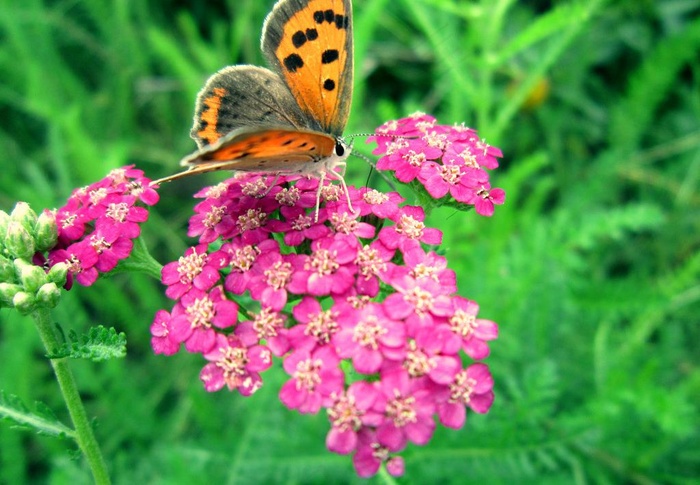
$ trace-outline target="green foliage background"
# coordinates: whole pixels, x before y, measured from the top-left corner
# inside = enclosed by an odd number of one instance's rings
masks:
[[[439,430],[430,446],[406,450],[407,474],[398,483],[693,483],[700,477],[699,363],[700,263],[700,0],[539,1],[485,0],[355,0],[356,81],[349,133],[371,131],[384,121],[420,110],[436,115],[441,123],[465,122],[506,153],[501,168],[492,174],[493,184],[507,190],[506,204],[491,219],[442,209],[432,213],[431,223],[445,231],[446,255],[459,276],[460,293],[481,303],[481,316],[499,322],[501,334],[488,361],[496,378],[496,401],[489,415],[471,415],[462,431]],[[195,96],[207,76],[227,64],[263,62],[258,46],[261,24],[273,0],[188,1],[58,0],[0,0],[0,208],[9,211],[17,200],[29,201],[36,210],[62,205],[73,188],[101,179],[110,169],[133,162],[154,178],[174,172],[179,158],[195,148],[188,136]],[[206,394],[197,378],[202,358],[184,353],[169,358],[151,355],[149,326],[156,309],[169,307],[158,282],[143,276],[122,275],[67,293],[54,316],[64,328],[83,332],[93,324],[113,326],[128,336],[127,359],[100,363],[75,361],[76,375],[115,483],[358,483],[348,459],[324,451],[326,416],[301,416],[282,407],[275,396],[285,377],[276,369],[267,374],[266,386],[251,399],[227,392]],[[0,311],[0,388],[28,402],[43,401],[65,422],[69,422],[31,320]],[[65,441],[0,425],[0,483],[90,483],[90,474]],[[162,263],[177,258],[192,241],[184,235],[195,189],[224,178],[217,174],[167,185],[143,232],[149,246]],[[351,183],[364,185],[369,168],[357,159],[351,166]]]

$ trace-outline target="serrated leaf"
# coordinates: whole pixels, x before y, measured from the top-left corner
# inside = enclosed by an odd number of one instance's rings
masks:
[[[47,356],[50,358],[65,358],[88,359],[94,362],[98,362],[115,358],[123,358],[126,354],[126,335],[122,332],[118,334],[114,328],[108,328],[100,326],[90,328],[87,334],[79,337],[74,331],[69,332],[69,342],[67,342],[54,354]]]
[[[62,437],[67,437],[74,438],[74,431],[69,427],[59,421],[50,409],[44,403],[38,402],[35,403],[35,410],[33,411],[23,403],[19,397],[0,391],[0,418],[14,422],[17,427],[34,430],[40,434]]]

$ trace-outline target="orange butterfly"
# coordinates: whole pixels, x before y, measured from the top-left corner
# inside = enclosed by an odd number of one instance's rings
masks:
[[[336,169],[344,170],[351,148],[340,138],[349,114],[353,79],[352,5],[350,0],[279,0],[264,22],[261,43],[262,50],[272,70],[250,65],[229,66],[212,75],[198,95],[191,134],[200,148],[180,162],[190,170],[155,181],[159,183],[199,173],[224,169],[252,172],[271,172],[277,174],[307,174],[320,178],[319,193],[326,177],[338,179],[348,193],[342,176]]]

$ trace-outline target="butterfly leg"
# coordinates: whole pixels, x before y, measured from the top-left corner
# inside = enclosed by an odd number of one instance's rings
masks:
[[[351,212],[351,213],[356,214],[356,212],[353,207],[350,198],[349,191],[343,176],[339,174],[338,173],[338,177],[342,188],[343,188],[346,198],[348,205],[348,207]]]
[[[346,197],[346,202],[347,200],[349,210],[354,214],[357,214],[353,207],[351,201],[348,188],[344,179],[344,174],[346,170],[347,163],[343,161],[339,162],[329,171],[332,176],[339,181]],[[341,168],[339,172],[335,170],[335,167]]]
[[[263,198],[267,196],[270,192],[275,185],[276,187],[277,181],[278,183],[280,176],[281,178],[281,174],[282,173],[279,172],[275,173],[275,177],[273,180],[272,184],[269,185],[263,194],[259,195],[258,198]]]
[[[317,192],[315,210],[315,217],[314,222],[316,223],[318,222],[318,218],[320,207],[320,200],[326,176],[326,171],[321,171],[319,179],[319,183]]]

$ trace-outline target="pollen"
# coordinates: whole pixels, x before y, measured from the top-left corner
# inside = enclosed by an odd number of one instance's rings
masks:
[[[225,181],[216,185],[209,187],[205,194],[206,198],[215,199],[219,198],[226,193],[228,189],[228,185]]]
[[[276,201],[282,205],[290,207],[294,206],[299,200],[301,196],[300,191],[295,185],[289,188],[285,188],[281,191],[275,195]]]
[[[442,149],[446,148],[448,142],[448,138],[446,134],[442,134],[432,131],[434,132],[430,132],[423,136],[423,140],[431,147]]]
[[[222,358],[216,361],[216,365],[221,368],[224,374],[224,378],[227,383],[232,383],[234,387],[238,387],[241,377],[247,374],[246,367],[249,361],[246,348],[236,347],[228,347],[225,349],[221,349],[220,352]]]
[[[205,227],[209,229],[212,229],[221,222],[226,212],[226,206],[212,206],[206,214],[202,222]]]
[[[473,334],[476,327],[476,319],[475,315],[470,314],[461,310],[457,310],[449,320],[449,325],[451,330],[464,338],[468,338]]]
[[[95,250],[98,254],[102,254],[106,250],[110,249],[112,245],[103,238],[105,237],[97,237],[93,235],[90,239],[90,244]]]
[[[355,398],[351,395],[345,393],[341,396],[337,397],[332,407],[328,408],[328,415],[333,427],[341,431],[356,431],[360,429],[362,425],[361,418],[364,412],[357,408],[356,402]]]
[[[450,395],[449,402],[454,403],[460,403],[464,405],[468,405],[471,399],[471,396],[474,392],[474,387],[476,386],[477,382],[467,376],[466,370],[462,370],[457,375],[454,382],[450,386]]]
[[[180,277],[180,282],[187,284],[193,281],[196,276],[200,274],[207,259],[207,255],[204,253],[200,254],[195,251],[190,254],[179,258],[178,261],[177,271]]]
[[[237,223],[239,228],[243,232],[253,230],[262,227],[267,219],[267,214],[257,207],[256,209],[250,209],[242,215],[238,217]]]
[[[373,205],[380,205],[387,202],[389,199],[388,195],[378,191],[375,189],[371,189],[363,194],[363,200],[367,203]]]
[[[262,178],[258,178],[258,179],[244,183],[242,186],[242,193],[245,195],[258,198],[262,196],[269,190]]]
[[[309,215],[301,214],[291,223],[291,228],[296,231],[302,231],[311,227],[312,223],[312,219]]]
[[[265,282],[274,289],[279,290],[285,287],[291,279],[293,271],[292,265],[290,263],[282,261],[276,262],[269,268],[264,271]]]
[[[105,215],[110,218],[117,222],[122,223],[126,221],[127,216],[129,212],[129,207],[126,203],[123,202],[119,203],[112,203],[108,205]]]
[[[471,151],[470,147],[466,147],[459,155],[464,161],[467,167],[478,168],[479,166],[475,154]]]
[[[457,185],[461,179],[462,175],[460,167],[455,165],[441,165],[439,171],[440,175],[445,182],[451,185]]]
[[[259,339],[269,339],[277,336],[279,332],[279,329],[283,327],[284,321],[277,312],[275,312],[268,308],[264,308],[253,318],[253,327]]]
[[[341,214],[334,212],[331,217],[331,223],[336,232],[344,234],[351,234],[356,230],[358,225],[358,221],[351,216],[345,212]]]
[[[427,159],[425,153],[417,153],[411,150],[404,154],[402,158],[413,167],[420,167]]]
[[[313,392],[322,381],[320,373],[323,366],[321,359],[309,359],[299,362],[293,376],[296,381],[296,386],[298,390],[305,390],[308,392]]]
[[[89,191],[89,197],[90,201],[93,205],[97,205],[98,204],[106,197],[108,192],[106,188],[102,187],[94,190]]]
[[[391,419],[396,427],[401,428],[409,424],[417,422],[417,413],[415,409],[415,397],[400,397],[398,396],[388,402],[385,411],[388,418]]]
[[[338,313],[330,310],[326,310],[318,313],[308,322],[304,331],[305,335],[313,337],[319,345],[324,345],[329,343],[332,337],[339,329],[337,321]]]
[[[359,252],[355,262],[359,266],[361,275],[368,279],[372,276],[378,276],[379,274],[387,269],[387,264],[381,257],[379,251],[367,245],[365,245]]]
[[[240,273],[246,272],[250,269],[260,253],[260,250],[251,245],[247,245],[236,249],[233,252],[231,264],[233,270]]]
[[[409,215],[403,214],[397,224],[396,229],[397,233],[402,234],[411,239],[419,239],[422,237],[425,226],[422,222],[415,219]]]
[[[419,279],[425,279],[429,278],[437,282],[439,281],[437,275],[439,269],[433,266],[427,265],[423,263],[419,263],[412,269],[410,273],[414,278]]]
[[[353,341],[366,348],[377,350],[379,347],[379,339],[387,333],[387,329],[381,326],[376,316],[370,315],[366,317],[356,325],[353,331]]]
[[[418,287],[416,287],[404,295],[404,300],[414,307],[419,315],[424,315],[432,310],[434,299],[431,293]]]
[[[317,249],[313,254],[308,262],[306,263],[305,268],[308,271],[312,271],[316,273],[320,276],[325,276],[333,274],[338,270],[340,266],[337,262],[335,253],[325,249]]]
[[[213,301],[209,297],[205,297],[193,300],[195,301],[191,305],[187,307],[185,311],[188,316],[192,328],[209,328],[212,326],[212,322],[215,315],[215,306]]]
[[[415,341],[411,341],[409,344],[409,349],[403,366],[412,377],[420,377],[426,375],[435,368],[437,364],[423,351],[417,348]]]

